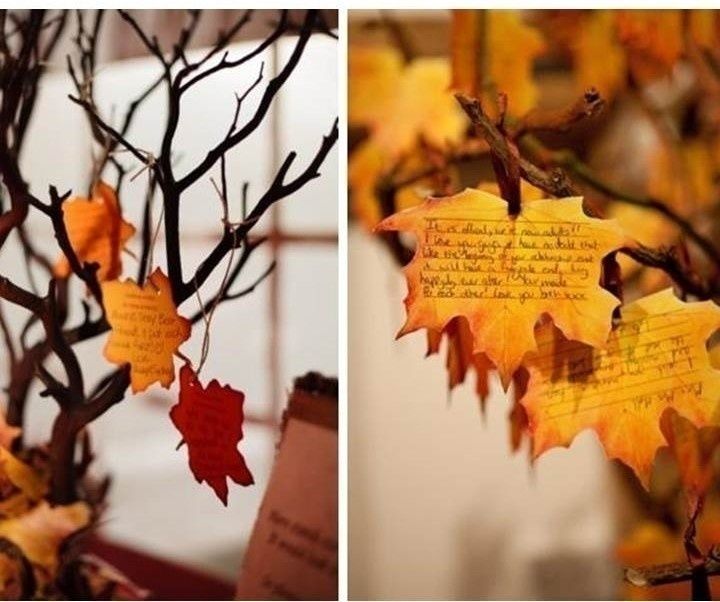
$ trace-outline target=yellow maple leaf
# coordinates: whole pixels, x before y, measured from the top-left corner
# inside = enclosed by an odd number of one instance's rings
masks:
[[[533,79],[534,60],[545,50],[545,43],[540,32],[524,22],[521,11],[503,10],[480,11],[481,10],[453,10],[452,51],[453,89],[476,97],[482,92],[491,107],[495,102],[495,95],[499,92],[507,94],[509,113],[521,116],[535,106],[538,98],[538,90]],[[494,90],[489,96],[485,91],[482,79],[487,79]]]
[[[495,368],[484,353],[473,353],[473,338],[466,319],[462,317],[458,317],[451,320],[441,332],[427,331],[427,356],[439,353],[443,337],[447,340],[446,369],[448,373],[448,389],[451,391],[456,387],[464,383],[467,373],[472,369],[476,374],[476,381],[475,390],[483,407],[489,392],[489,372]]]
[[[394,160],[414,147],[421,137],[432,146],[441,148],[460,140],[467,126],[467,121],[449,89],[451,74],[448,60],[441,57],[422,57],[414,60],[404,69],[391,98],[371,124],[371,137],[389,160]]]
[[[112,187],[101,181],[94,186],[92,198],[74,197],[63,204],[63,215],[70,243],[81,264],[95,262],[99,264],[97,277],[100,281],[116,279],[122,271],[121,253],[126,243],[135,232],[135,228],[129,223],[123,220],[115,191]],[[66,277],[72,272],[67,258],[63,255],[55,265],[54,272],[58,277]]]
[[[414,258],[404,269],[408,284],[408,294],[405,300],[407,319],[397,337],[422,328],[440,331],[456,316],[466,316],[473,335],[474,353],[485,353],[497,368],[505,389],[527,352],[536,349],[534,327],[541,315],[547,312],[569,338],[598,346],[604,346],[610,330],[612,312],[620,301],[598,285],[603,256],[627,243],[626,238],[615,222],[590,218],[583,213],[581,198],[526,201],[516,219],[510,218],[506,201],[489,193],[474,189],[467,189],[458,195],[428,200],[420,206],[395,214],[379,224],[377,229],[414,232],[418,240]]]
[[[144,286],[140,288],[133,280],[106,282],[102,284],[103,300],[111,330],[104,352],[106,358],[112,363],[121,364],[129,363],[131,367],[131,384],[133,392],[142,391],[156,381],[167,389],[175,378],[173,356],[181,344],[189,338],[191,327],[190,321],[179,315],[174,304],[169,280],[158,267],[150,276]]]
[[[710,301],[685,303],[676,298],[670,288],[622,307],[622,318],[612,332],[604,349],[597,349],[568,340],[548,324],[537,328],[538,352],[528,355],[524,364],[530,375],[527,392],[521,401],[528,411],[535,458],[552,447],[568,446],[580,431],[591,428],[595,431],[609,458],[619,459],[634,471],[644,486],[648,487],[654,458],[658,448],[666,443],[660,428],[660,415],[671,406],[698,428],[714,424],[720,419],[720,372],[711,367],[705,341],[720,325],[720,308]]]
[[[574,74],[578,87],[584,90],[593,86],[607,99],[612,98],[619,89],[625,85],[627,69],[625,52],[617,37],[615,26],[615,18],[612,12],[607,10],[595,10],[583,14],[579,19],[577,25],[579,29],[570,42],[574,65]]]
[[[77,502],[71,505],[51,507],[46,501],[41,501],[38,505],[20,516],[0,521],[0,536],[8,539],[18,546],[31,563],[52,574],[56,572],[58,565],[58,549],[66,538],[89,524],[91,516],[89,507],[83,502]]]
[[[491,10],[489,14],[489,64],[490,78],[497,91],[506,93],[508,97],[508,112],[513,115],[523,115],[537,105],[538,89],[533,79],[533,62],[545,49],[545,43],[540,32],[524,22],[520,11],[500,10]]]
[[[348,50],[348,121],[350,125],[362,126],[372,124],[386,109],[386,105],[393,96],[402,72],[403,62],[401,54],[391,46],[350,44]]]

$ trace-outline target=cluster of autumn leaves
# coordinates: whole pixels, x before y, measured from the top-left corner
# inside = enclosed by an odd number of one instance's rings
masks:
[[[190,335],[191,322],[179,315],[174,303],[169,280],[159,268],[153,271],[142,286],[129,279],[122,281],[122,253],[136,229],[123,219],[115,190],[101,180],[94,186],[91,198],[75,197],[63,203],[63,216],[70,243],[80,264],[97,264],[96,276],[101,286],[104,309],[110,330],[104,353],[109,362],[129,366],[132,392],[143,391],[156,382],[167,389],[175,379],[174,355]],[[43,592],[57,576],[60,549],[71,535],[89,527],[97,517],[91,505],[82,500],[70,505],[50,505],[47,500],[51,475],[46,453],[37,447],[23,451],[23,459],[13,454],[11,446],[21,429],[8,426],[3,418],[0,424],[0,459],[2,479],[0,494],[0,535],[19,548],[32,567],[37,592]],[[181,369],[179,403],[171,409],[170,416],[188,449],[190,468],[198,482],[206,481],[225,505],[228,497],[227,476],[243,485],[253,484],[253,478],[236,446],[242,437],[244,395],[213,380],[205,388],[187,362]],[[0,553],[0,579],[4,592],[13,592],[21,573],[13,555]],[[61,278],[71,276],[68,259],[63,256],[55,264],[55,275]]]
[[[696,70],[703,118],[711,111],[706,106],[718,100],[716,77],[707,75],[707,56],[716,52],[720,24],[714,11],[636,11],[632,10],[548,11],[479,11],[453,11],[447,56],[408,56],[397,43],[367,39],[349,45],[349,124],[364,135],[351,151],[348,175],[353,215],[368,232],[394,230],[413,234],[417,244],[414,257],[404,270],[408,281],[407,320],[399,334],[420,330],[426,332],[428,355],[439,353],[445,340],[447,371],[451,390],[475,372],[477,393],[483,405],[489,393],[490,375],[497,371],[504,389],[515,391],[510,418],[513,449],[529,439],[534,457],[555,446],[568,446],[580,431],[594,429],[609,458],[617,458],[631,468],[645,487],[649,486],[657,450],[667,447],[676,458],[690,516],[695,516],[713,481],[713,460],[720,438],[720,372],[714,369],[705,342],[720,326],[720,308],[711,302],[687,303],[676,297],[666,276],[618,255],[624,278],[634,277],[642,297],[626,305],[599,286],[602,259],[610,252],[639,243],[656,248],[678,240],[678,228],[661,215],[618,202],[606,205],[607,222],[586,217],[580,199],[544,199],[545,193],[522,182],[522,213],[512,219],[495,183],[477,179],[459,193],[469,174],[460,172],[454,159],[484,144],[474,136],[453,95],[458,91],[478,98],[491,118],[504,113],[506,123],[530,114],[542,103],[536,72],[537,61],[549,56],[567,63],[575,98],[593,86],[608,104],[633,97],[689,68]],[[572,297],[518,302],[506,286],[486,287],[479,293],[453,295],[453,287],[433,291],[428,274],[436,267],[444,249],[433,249],[432,229],[450,218],[468,228],[505,220],[507,249],[465,261],[468,270],[488,271],[504,264],[505,276],[529,265],[527,253],[518,250],[523,236],[540,235],[538,223],[577,224],[597,245],[584,280],[565,282],[568,290],[587,292],[580,301]],[[713,205],[720,144],[717,129],[681,141],[662,138],[651,154],[645,189],[678,214],[691,221]],[[388,216],[386,199],[379,198],[382,181],[394,182],[394,215]],[[479,289],[477,276],[457,271],[450,278]],[[449,245],[465,236],[458,231],[449,233]]]

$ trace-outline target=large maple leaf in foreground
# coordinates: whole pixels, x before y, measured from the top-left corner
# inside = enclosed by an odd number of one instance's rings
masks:
[[[185,364],[180,371],[180,386],[179,403],[171,409],[170,414],[172,421],[181,433],[188,448],[190,469],[198,482],[206,481],[213,489],[224,505],[227,505],[228,488],[227,477],[244,486],[253,484],[254,480],[237,446],[243,435],[242,428],[244,417],[243,408],[244,394],[227,386],[221,386],[217,380],[212,380],[207,387],[203,387],[191,367]]]
[[[484,353],[496,365],[505,389],[526,353],[536,349],[534,327],[541,316],[546,312],[568,338],[600,347],[606,343],[613,310],[620,301],[599,286],[602,257],[628,242],[614,221],[590,218],[583,213],[581,198],[526,201],[517,217],[509,218],[506,200],[476,189],[467,189],[455,196],[428,199],[422,205],[394,214],[379,224],[377,229],[413,232],[417,238],[417,248],[413,259],[404,270],[408,283],[408,294],[405,300],[407,319],[397,337],[425,327],[439,333],[456,316],[466,316],[473,337],[475,353]]]
[[[718,423],[720,419],[720,371],[712,368],[705,344],[707,339],[720,325],[720,308],[710,301],[685,303],[676,298],[670,288],[622,307],[622,319],[612,332],[605,349],[596,349],[566,339],[548,323],[537,329],[538,352],[529,355],[524,364],[530,375],[527,391],[521,402],[527,408],[535,458],[552,447],[568,446],[580,431],[591,428],[595,431],[609,458],[618,459],[633,469],[645,487],[649,487],[652,465],[657,449],[666,443],[659,423],[663,411],[670,406],[698,428]]]

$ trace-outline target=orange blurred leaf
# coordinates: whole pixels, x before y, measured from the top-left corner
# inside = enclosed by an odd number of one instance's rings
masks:
[[[401,54],[392,47],[376,45],[371,46],[351,44],[348,50],[348,120],[350,125],[369,125],[380,115],[385,111],[388,103],[393,96],[402,72],[403,62]]]
[[[65,224],[71,245],[81,263],[99,263],[97,278],[101,281],[114,279],[120,276],[122,271],[121,253],[126,243],[135,231],[135,227],[123,220],[114,188],[101,181],[94,186],[92,198],[75,197],[62,204]],[[55,274],[60,277],[67,277],[71,271],[67,258],[63,255],[54,267]]]
[[[649,486],[652,465],[657,449],[666,443],[660,428],[660,415],[671,406],[698,428],[717,422],[720,396],[720,372],[711,367],[705,344],[707,339],[720,325],[720,309],[710,301],[685,303],[676,298],[670,288],[622,307],[622,318],[612,332],[604,349],[597,349],[566,339],[549,324],[537,328],[538,352],[527,356],[525,366],[531,374],[527,392],[521,401],[528,411],[535,458],[552,447],[568,446],[580,431],[591,428],[595,431],[609,458],[617,458],[632,469],[645,487]]]
[[[683,417],[672,408],[667,408],[663,413],[660,420],[660,428],[677,463],[680,477],[688,504],[690,516],[694,517],[708,490],[713,480],[713,459],[720,443],[720,428],[714,427],[696,428],[693,423]]]
[[[459,142],[467,126],[467,122],[449,88],[451,75],[449,62],[445,58],[437,57],[425,57],[413,60],[403,71],[389,102],[383,105],[383,110],[378,112],[371,124],[371,137],[388,159],[393,160],[412,149],[421,138],[431,145],[443,148],[449,144]]]
[[[527,352],[535,349],[534,326],[543,313],[548,313],[568,337],[598,346],[605,345],[610,328],[611,314],[620,301],[598,286],[602,256],[626,243],[626,238],[614,222],[589,218],[582,211],[582,199],[526,201],[516,219],[509,218],[507,203],[503,199],[477,189],[467,189],[456,196],[429,199],[420,206],[395,214],[379,224],[377,229],[413,232],[417,238],[416,255],[404,270],[408,283],[408,295],[405,300],[407,319],[398,336],[423,328],[440,331],[456,316],[466,316],[473,336],[473,353],[484,353],[496,365],[505,389]]]
[[[149,277],[144,286],[140,287],[132,280],[106,282],[102,284],[103,300],[111,332],[104,351],[105,356],[111,363],[122,364],[130,363],[131,368],[131,384],[133,392],[142,391],[156,381],[167,389],[174,380],[173,356],[181,344],[189,338],[191,327],[190,321],[179,315],[174,304],[169,280],[158,267]]]

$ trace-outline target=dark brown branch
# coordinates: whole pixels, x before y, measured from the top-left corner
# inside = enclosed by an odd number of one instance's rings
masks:
[[[511,130],[511,136],[516,139],[527,133],[543,131],[565,132],[578,123],[597,116],[605,107],[605,101],[595,88],[590,88],[571,105],[563,109],[553,110],[534,109],[522,118]]]
[[[276,95],[297,66],[314,29],[317,17],[317,11],[309,9],[294,48],[286,63],[277,75],[269,82],[254,114],[245,125],[226,138],[213,148],[199,164],[177,182],[180,191],[184,191],[212,168],[222,155],[248,137],[263,121]]]
[[[284,178],[296,156],[294,152],[289,154],[278,171],[273,181],[268,189],[263,195],[243,223],[232,230],[225,232],[222,238],[204,261],[198,267],[193,277],[181,287],[178,299],[178,304],[183,302],[194,293],[195,286],[200,287],[234,244],[239,244],[264,214],[273,204],[297,191],[310,181],[320,175],[319,169],[338,139],[338,122],[336,118],[330,133],[324,137],[315,156],[303,172],[290,182],[284,184]]]

